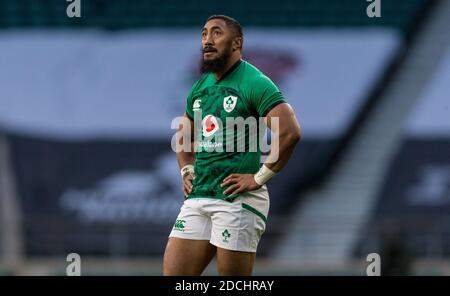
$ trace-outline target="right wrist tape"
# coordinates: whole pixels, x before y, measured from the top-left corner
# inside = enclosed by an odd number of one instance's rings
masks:
[[[188,165],[183,166],[183,168],[181,168],[180,173],[182,178],[183,178],[187,175],[191,173],[194,174],[194,166],[192,164],[188,164]]]

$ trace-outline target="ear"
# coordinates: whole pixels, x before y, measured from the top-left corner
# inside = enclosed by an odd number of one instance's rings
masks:
[[[242,48],[242,37],[236,37],[233,39],[232,50],[234,51],[238,50]]]

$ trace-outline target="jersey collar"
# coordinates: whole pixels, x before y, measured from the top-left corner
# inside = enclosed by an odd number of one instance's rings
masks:
[[[234,65],[229,68],[227,72],[224,73],[220,79],[215,82],[216,84],[220,82],[226,78],[228,76],[241,64],[242,60],[243,59],[239,59]]]

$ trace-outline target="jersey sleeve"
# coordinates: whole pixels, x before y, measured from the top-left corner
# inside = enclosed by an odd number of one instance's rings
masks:
[[[194,120],[193,105],[193,100],[192,102],[193,93],[195,88],[195,84],[190,91],[188,95],[186,103],[186,107],[185,112],[188,118],[192,120]]]
[[[260,75],[253,79],[252,79],[250,91],[250,98],[254,105],[259,116],[263,117],[266,116],[269,111],[278,104],[286,102],[282,94],[277,87],[268,77],[264,75]]]
[[[188,117],[192,120],[194,120],[193,104],[194,102],[193,101],[194,95],[199,88],[199,87],[203,82],[206,78],[206,75],[203,75],[192,87],[187,97],[186,103],[186,107],[185,112]]]

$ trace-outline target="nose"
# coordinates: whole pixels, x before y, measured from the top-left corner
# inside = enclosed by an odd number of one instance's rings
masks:
[[[204,41],[204,45],[207,46],[212,46],[213,44],[213,40],[212,35],[211,33],[207,33],[205,38]]]
[[[204,43],[204,44],[203,48],[212,47],[212,43],[207,41]]]

